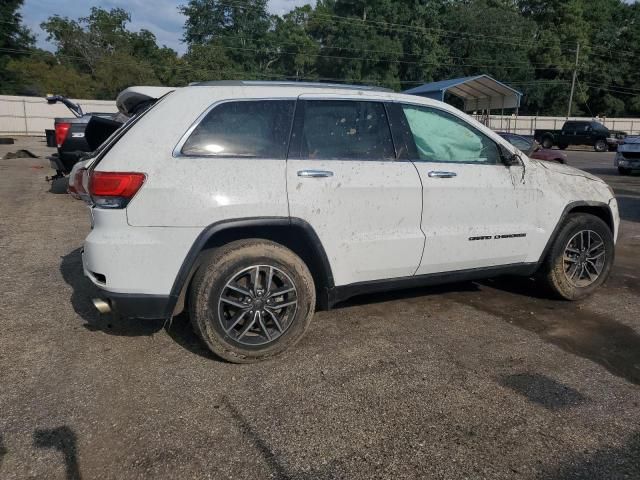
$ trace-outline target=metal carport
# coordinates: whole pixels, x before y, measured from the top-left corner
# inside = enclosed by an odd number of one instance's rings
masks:
[[[482,75],[465,77],[430,83],[407,90],[403,93],[421,96],[443,101],[445,100],[445,94],[449,93],[463,100],[465,112],[481,111],[499,109],[519,108],[522,93],[496,80],[488,75]]]

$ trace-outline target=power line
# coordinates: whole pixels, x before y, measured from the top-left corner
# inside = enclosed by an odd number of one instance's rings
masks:
[[[365,19],[320,13],[317,9],[313,13],[315,16],[333,19],[347,23],[353,23],[362,26],[366,24],[372,24],[381,26],[385,26],[392,30],[400,31],[404,30],[407,33],[425,33],[432,32],[440,34],[442,36],[457,37],[464,36],[487,39],[491,39],[495,43],[506,43],[511,45],[531,46],[537,44],[533,39],[527,43],[519,42],[514,42],[512,37],[493,35],[477,34],[468,32],[448,30],[434,27],[426,27],[374,20],[369,18]],[[248,10],[255,9],[261,8],[254,5],[245,5],[233,3],[220,3],[217,5]]]
[[[623,91],[601,85],[597,85],[588,83],[585,83],[588,87],[610,92],[622,95],[639,96],[640,96],[640,92],[638,91]]]
[[[331,55],[315,54],[310,54],[295,52],[277,52],[278,55],[284,55],[303,56],[317,58],[326,58],[334,60],[346,60],[371,61],[374,63],[395,63],[405,65],[425,66],[446,67],[470,67],[490,69],[491,68],[509,70],[519,70],[527,67],[521,67],[501,65],[494,65],[471,63],[453,63],[431,62],[414,62],[391,59],[370,59],[359,57],[348,57]],[[85,57],[64,54],[42,53],[36,51],[5,48],[0,48],[0,51],[11,53],[30,55],[52,55],[58,58],[64,58],[81,60],[87,62]],[[256,52],[261,54],[262,50],[255,48],[217,45],[213,47],[228,50],[235,50]],[[532,67],[533,70],[542,70],[547,71],[553,67],[549,66],[544,68]]]

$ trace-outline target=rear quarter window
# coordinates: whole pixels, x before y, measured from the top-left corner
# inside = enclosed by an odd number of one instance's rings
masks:
[[[215,106],[206,114],[187,139],[181,149],[181,155],[190,156],[235,157],[285,159],[286,157],[295,104],[295,100],[258,100],[256,101],[230,101]]]

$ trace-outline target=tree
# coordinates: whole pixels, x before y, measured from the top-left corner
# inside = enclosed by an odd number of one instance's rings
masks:
[[[127,25],[130,21],[130,14],[123,9],[115,8],[108,11],[98,7],[92,7],[89,16],[75,20],[54,15],[40,25],[48,34],[47,39],[57,45],[56,56],[60,63],[74,69],[79,73],[89,75],[93,83],[95,93],[98,98],[113,98],[123,89],[134,84],[158,85],[163,83],[171,84],[178,79],[179,63],[176,52],[166,47],[158,47],[154,34],[147,30],[132,32],[127,29]]]
[[[247,72],[250,78],[254,76],[256,72],[261,72],[270,60],[268,47],[265,41],[268,33],[272,26],[273,18],[267,12],[267,0],[237,0],[232,3],[216,0],[190,0],[187,5],[179,7],[180,11],[186,16],[183,39],[190,47],[197,45],[207,45],[223,51],[225,56],[233,63],[236,72]]]
[[[42,51],[34,52],[34,54],[23,58],[11,59],[7,65],[7,70],[20,80],[19,87],[16,88],[15,93],[25,95],[45,96],[50,93],[60,94],[77,98],[92,98],[95,94],[94,82],[90,76],[79,72],[73,68],[66,65],[59,64],[52,53]]]
[[[28,28],[22,25],[22,18],[19,12],[24,0],[3,0],[0,4],[0,44],[0,93],[7,94],[17,93],[22,88],[20,80],[15,71],[8,69],[8,65],[13,59],[22,58],[33,48],[35,42],[35,38]]]

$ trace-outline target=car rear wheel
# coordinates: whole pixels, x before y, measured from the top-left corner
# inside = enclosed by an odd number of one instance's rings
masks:
[[[631,173],[631,169],[626,168],[622,167],[618,167],[618,171],[620,175],[628,175]]]
[[[190,293],[190,309],[191,321],[196,332],[213,353],[226,360],[236,363],[248,363],[263,360],[281,353],[296,343],[303,336],[313,316],[315,305],[315,289],[313,279],[306,265],[295,253],[281,245],[265,240],[251,239],[232,242],[207,254],[192,283]]]
[[[553,140],[549,137],[547,137],[542,140],[542,147],[546,149],[549,149],[553,147]]]
[[[587,296],[604,283],[609,276],[614,257],[614,246],[612,233],[606,223],[594,215],[580,213],[569,216],[555,239],[541,269],[541,278],[556,296],[568,300],[578,300]]]
[[[608,146],[606,141],[601,139],[601,140],[596,141],[596,142],[594,146],[595,151],[600,152],[604,152],[608,151]]]

